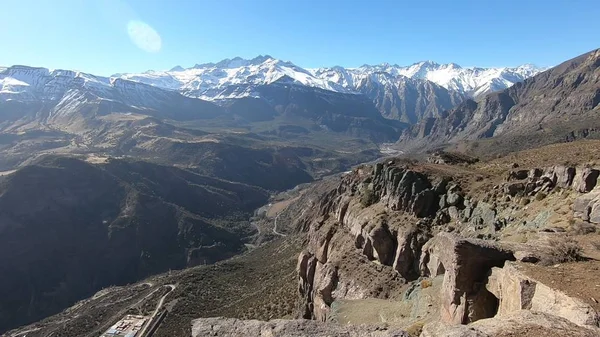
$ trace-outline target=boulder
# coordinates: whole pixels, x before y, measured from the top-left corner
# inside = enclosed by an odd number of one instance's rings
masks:
[[[446,196],[447,195],[443,194],[440,196],[439,203],[439,208],[442,209],[447,207]]]
[[[539,168],[534,168],[529,171],[528,176],[531,178],[538,178],[542,176],[543,172],[543,170]]]
[[[582,195],[575,199],[572,208],[573,208],[574,216],[582,219],[582,220],[597,224],[600,223],[600,187],[596,187],[590,192]]]
[[[555,167],[548,168],[545,172],[544,176],[549,178],[552,182],[553,185],[559,187],[563,188],[567,188],[571,186],[573,182],[576,173],[576,169],[574,167],[558,166],[553,166]]]
[[[422,191],[415,195],[411,211],[418,217],[424,217],[429,216],[434,214],[437,209],[435,204],[437,203],[435,191],[428,189]]]
[[[507,181],[516,180],[522,180],[527,179],[529,175],[529,171],[527,170],[520,170],[516,171],[510,171],[508,175]]]
[[[446,210],[448,210],[448,214],[451,220],[455,220],[453,221],[459,220],[460,216],[460,214],[458,208],[455,206],[451,206]]]
[[[441,293],[441,306],[440,313],[442,321],[455,324],[464,324],[488,317],[493,310],[494,299],[489,296],[481,286],[486,280],[489,271],[492,267],[502,266],[506,260],[515,260],[512,252],[492,242],[473,239],[465,239],[451,233],[441,232],[424,245],[419,265],[422,276],[433,277],[442,272],[444,273],[444,280]]]
[[[600,175],[600,170],[589,168],[584,168],[578,170],[575,176],[573,186],[574,189],[579,192],[584,193],[590,192],[596,185],[598,179]]]
[[[496,219],[497,212],[495,208],[491,204],[483,202],[478,202],[476,206],[472,209],[471,214],[468,221],[473,226],[482,228],[485,227],[493,227]]]
[[[386,265],[392,265],[395,251],[396,249],[396,245],[392,237],[392,235],[385,224],[379,223],[369,232],[368,241],[370,241],[373,251],[372,257],[378,260],[381,264]]]
[[[447,206],[456,206],[462,204],[463,200],[462,192],[461,191],[458,185],[452,185],[448,190],[446,197]]]
[[[520,182],[518,182],[514,183],[508,184],[504,186],[504,192],[512,197],[513,197],[524,192],[525,192],[526,185],[525,184]]]

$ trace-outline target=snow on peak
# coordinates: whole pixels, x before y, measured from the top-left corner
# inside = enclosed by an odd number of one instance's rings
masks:
[[[86,92],[91,93],[96,97],[109,98],[119,94],[130,94],[137,93],[141,97],[149,97],[148,93],[155,94],[157,90],[163,92],[164,90],[154,87],[145,85],[135,81],[128,81],[123,78],[113,78],[103,77],[77,71],[58,69],[37,68],[17,65],[0,70],[0,99],[24,101],[44,101],[61,99],[66,93],[73,89],[82,89]]]
[[[253,90],[232,90],[232,86],[251,86],[271,84],[280,80],[333,91],[346,92],[351,92],[342,86],[314,76],[308,71],[289,62],[276,59],[268,55],[261,55],[249,60],[238,57],[223,60],[217,63],[198,64],[188,69],[174,69],[164,72],[157,71],[140,74],[122,74],[118,77],[167,89],[178,90],[188,96],[206,99],[216,99],[238,97],[250,95]],[[232,96],[231,92],[235,92],[236,96]]]
[[[232,92],[239,96],[249,95],[254,90],[236,89],[235,86],[252,86],[270,84],[280,80],[333,91],[348,93],[356,93],[360,91],[359,87],[366,79],[387,85],[406,83],[407,79],[431,81],[449,90],[454,90],[466,95],[477,96],[491,91],[500,90],[534,75],[543,70],[532,65],[527,64],[514,68],[464,68],[455,63],[441,64],[431,61],[423,61],[407,66],[385,63],[377,65],[366,65],[356,68],[347,68],[336,66],[328,68],[304,69],[290,62],[277,59],[269,55],[260,55],[252,59],[237,57],[214,63],[199,64],[187,69],[178,66],[168,71],[152,71],[141,74],[119,74],[118,77],[159,87],[179,91],[188,96],[209,99],[233,98]]]
[[[545,70],[528,64],[513,68],[464,68],[455,63],[441,64],[431,61],[422,61],[409,66],[403,67],[397,65],[391,66],[387,64],[376,66],[370,66],[366,65],[356,69],[364,71],[384,71],[396,76],[399,75],[414,79],[427,80],[435,83],[449,90],[455,91],[472,96],[478,96],[492,91],[501,90]]]

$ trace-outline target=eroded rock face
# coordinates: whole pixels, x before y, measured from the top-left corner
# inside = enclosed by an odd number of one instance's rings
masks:
[[[530,170],[520,170],[508,172],[507,183],[504,184],[504,193],[513,197],[518,195],[527,196],[532,196],[540,192],[547,193],[555,188],[572,189],[582,193],[589,192],[596,186],[600,171],[596,169],[581,167],[554,166],[543,169],[537,168]]]
[[[338,278],[337,268],[330,264],[324,264],[317,262],[315,271],[313,284],[314,288],[313,303],[314,303],[313,310],[313,318],[319,321],[325,322],[328,316],[331,303],[333,302],[333,292],[337,286]]]
[[[352,240],[351,249],[356,249],[367,259],[388,267],[391,272],[395,270],[403,279],[415,279],[418,275],[418,263],[422,246],[431,236],[428,223],[417,224],[419,217],[435,215],[440,206],[440,196],[444,196],[455,209],[453,213],[457,217],[458,207],[462,208],[463,197],[459,187],[455,185],[447,189],[447,181],[432,184],[426,175],[392,163],[379,163],[371,167],[363,167],[342,178],[338,187],[324,194],[319,203],[317,217],[307,224],[308,242],[307,252],[299,257],[298,269],[300,286],[299,290],[303,300],[303,317],[323,320],[327,319],[329,307],[335,298],[360,297],[373,292],[372,286],[357,284],[351,280],[339,280],[339,275],[334,266],[350,252],[344,250],[344,241]],[[398,220],[386,211],[408,215],[407,223]],[[309,263],[313,257],[318,261],[311,279]],[[384,297],[383,285],[374,291]]]
[[[504,266],[505,261],[539,262],[547,251],[521,244],[512,244],[461,237],[495,238],[510,223],[514,222],[494,199],[487,201],[475,200],[464,194],[460,186],[450,178],[421,172],[411,166],[389,161],[359,168],[341,178],[339,185],[324,195],[316,206],[317,214],[311,221],[304,221],[309,240],[307,250],[299,259],[299,289],[303,304],[303,317],[324,321],[328,321],[331,303],[338,299],[386,298],[386,282],[395,282],[399,285],[424,277],[443,275],[440,315],[444,323],[465,324],[495,316],[500,311],[528,310],[533,306],[533,297],[529,298],[536,288],[534,284],[525,282],[516,284],[521,289],[518,301],[505,296],[502,304],[498,294],[485,285],[493,283],[495,279],[487,280],[491,269]],[[512,200],[512,196],[529,196],[559,188],[586,190],[595,185],[597,177],[595,170],[561,166],[555,166],[546,169],[518,170],[508,175],[508,181],[494,188],[494,194]],[[600,191],[592,190],[581,203],[581,213],[595,220],[596,200],[600,200]],[[600,223],[600,201],[597,210]]]
[[[424,174],[400,167],[392,165],[385,165],[378,163],[375,168],[373,176],[373,189],[381,201],[391,210],[400,210],[412,213],[420,217],[426,216],[434,214],[437,209],[438,200],[436,198],[436,193],[431,190],[432,184]]]
[[[392,328],[382,325],[376,325],[372,326],[366,325],[357,326],[347,325],[344,326],[330,323],[324,323],[308,320],[286,320],[280,319],[268,321],[269,322],[254,320],[242,320],[231,318],[215,317],[217,318],[201,318],[192,321],[192,337],[214,336],[221,337],[234,337],[245,336],[268,337],[323,337],[336,336],[359,337],[409,337],[406,332],[396,328]]]
[[[507,262],[503,268],[492,268],[486,287],[499,301],[498,316],[503,317],[511,315],[520,310],[531,310],[545,313],[561,317],[568,320],[573,323],[582,326],[586,326],[595,328],[600,326],[600,316],[591,306],[578,299],[569,296],[538,281],[529,277],[520,271],[515,264]]]
[[[584,193],[590,192],[596,185],[600,174],[600,170],[591,168],[584,168],[579,170],[578,170],[576,174],[574,179],[574,183],[573,187],[579,192]]]
[[[495,266],[502,266],[506,260],[515,260],[512,252],[488,241],[472,239],[464,239],[450,233],[440,233],[424,245],[420,263],[421,272],[423,276],[432,277],[437,276],[440,272],[444,272],[444,281],[441,293],[441,318],[444,322],[456,324],[464,324],[495,315],[494,299],[489,297],[482,285],[486,280],[488,271]]]
[[[575,216],[580,218],[585,221],[598,224],[600,223],[600,187],[596,187],[591,192],[582,195],[577,198],[573,204],[573,210]]]
[[[428,231],[424,231],[418,226],[412,226],[398,232],[397,239],[397,248],[393,264],[393,269],[397,271],[402,277],[408,280],[414,279],[418,276],[419,262],[421,250],[423,246],[431,236]]]
[[[314,298],[313,291],[314,276],[317,263],[317,259],[311,253],[303,251],[299,256],[296,270],[299,277],[298,291],[303,297],[303,306],[300,308],[303,318],[311,318],[314,309],[313,296]]]
[[[351,249],[355,250],[367,259],[396,272],[400,283],[416,279],[421,275],[420,264],[423,247],[432,236],[432,228],[452,221],[461,222],[478,230],[492,232],[496,231],[497,213],[492,205],[481,202],[477,203],[465,198],[460,186],[445,177],[431,177],[391,161],[360,168],[341,178],[341,182],[335,189],[325,193],[317,207],[317,216],[306,227],[309,239],[307,250],[299,259],[299,288],[303,303],[303,317],[326,320],[329,308],[335,298],[361,297],[373,292],[370,286],[360,285],[332,271],[333,266],[351,252],[342,250],[344,240],[352,240]],[[479,302],[485,302],[484,295],[469,292],[471,307],[477,312],[487,312],[485,308],[479,306]],[[429,272],[431,276],[444,273],[450,262],[441,263]],[[309,267],[311,259],[318,261],[314,273]],[[443,257],[441,253],[430,256],[431,261]],[[471,313],[472,317],[489,314]],[[326,269],[326,279],[320,271]],[[460,300],[448,300],[457,304]],[[475,265],[486,265],[481,261]],[[380,295],[386,292],[376,291]]]

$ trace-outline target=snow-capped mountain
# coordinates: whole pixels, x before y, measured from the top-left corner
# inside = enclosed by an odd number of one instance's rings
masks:
[[[249,61],[241,58],[227,59],[216,63],[200,64],[188,69],[184,69],[178,66],[169,71],[164,72],[156,71],[149,71],[142,74],[120,74],[112,75],[125,79],[173,90],[177,90],[188,96],[211,100],[215,100],[255,96],[252,89],[252,85],[267,85],[282,79],[291,79],[298,84],[332,91],[348,93],[353,91],[330,81],[313,76],[310,72],[291,63],[275,59],[269,56],[259,56]],[[243,90],[231,90],[236,86],[244,86]]]
[[[443,110],[450,109],[468,97],[476,97],[494,91],[501,90],[534,75],[542,70],[531,65],[525,65],[514,68],[463,68],[453,63],[441,65],[430,61],[421,62],[405,67],[387,64],[375,65],[366,65],[356,68],[346,68],[337,66],[328,68],[305,69],[286,61],[279,60],[267,55],[248,60],[237,57],[215,63],[199,64],[187,69],[177,66],[169,71],[150,71],[140,74],[117,74],[113,76],[171,90],[176,90],[187,96],[217,101],[246,97],[260,97],[257,86],[269,85],[278,82],[284,82],[341,93],[365,94],[373,101],[383,116],[414,124],[422,118],[438,116]]]
[[[81,72],[57,69],[53,70],[42,68],[23,66],[14,66],[0,70],[0,100],[16,100],[24,102],[33,101],[52,101],[60,99],[71,90],[81,90],[94,95],[100,99],[107,99],[130,100],[133,105],[144,105],[155,100],[164,94],[165,90],[134,81],[129,81],[119,78],[113,78],[97,76]]]
[[[215,63],[202,64],[186,69],[178,66],[168,71],[150,71],[140,74],[117,74],[113,76],[173,90],[178,90],[187,95],[212,100],[249,96],[253,95],[251,87],[239,92],[231,89],[232,86],[248,85],[267,85],[285,77],[305,86],[346,93],[361,93],[360,86],[366,78],[379,79],[383,85],[398,85],[408,78],[415,80],[426,80],[463,95],[474,97],[493,91],[502,90],[543,70],[528,64],[514,68],[463,68],[456,64],[439,64],[429,61],[416,63],[406,67],[388,64],[374,65],[366,65],[356,68],[333,67],[329,68],[305,69],[286,61],[282,61],[269,56],[259,56],[250,60],[240,58],[228,59]],[[383,78],[380,74],[386,74]]]
[[[100,121],[106,114],[135,114],[176,120],[197,119],[222,115],[221,108],[212,103],[185,96],[178,92],[120,78],[109,78],[68,70],[53,70],[23,66],[13,66],[0,71],[0,110],[4,113],[0,118],[0,130],[14,132],[40,128],[48,128],[75,133],[89,131],[90,126],[98,127],[104,123]]]
[[[445,88],[472,97],[476,97],[494,91],[501,90],[545,70],[528,64],[513,68],[479,68],[475,67],[469,68],[463,68],[455,63],[441,64],[430,61],[424,61],[405,67],[385,63],[380,65],[366,65],[356,68],[348,68],[338,67],[310,69],[311,73],[317,77],[339,84],[347,88],[357,88],[362,80],[368,76],[384,73],[392,76],[396,82],[403,81],[404,77],[412,79],[427,80]]]
[[[38,68],[18,65],[7,68],[0,69],[0,99],[25,101],[42,100],[53,100],[58,99],[64,95],[66,91],[73,87],[82,86],[93,88],[100,90],[108,89],[111,85],[111,79],[104,77],[98,77],[93,75],[67,70],[51,70],[44,68]]]
[[[442,111],[452,108],[468,97],[475,97],[492,91],[501,90],[542,70],[528,64],[514,68],[463,68],[453,63],[441,65],[430,61],[417,63],[407,67],[385,64],[371,66],[367,65],[356,68],[333,67],[329,68],[305,69],[287,61],[279,60],[267,55],[248,60],[237,57],[215,63],[199,64],[187,69],[177,66],[168,71],[150,71],[139,74],[116,74],[110,77],[104,77],[68,70],[52,70],[22,66],[0,68],[0,100],[34,101],[59,99],[71,90],[84,88],[87,95],[97,99],[118,101],[131,106],[146,107],[161,104],[170,94],[178,94],[192,98],[198,98],[219,103],[245,97],[263,98],[263,86],[294,84],[305,90],[323,90],[333,93],[359,95],[366,95],[374,104],[382,116],[410,123],[416,123],[423,118],[439,116]]]

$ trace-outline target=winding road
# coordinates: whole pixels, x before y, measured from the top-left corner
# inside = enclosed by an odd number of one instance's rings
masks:
[[[279,232],[277,230],[277,222],[278,218],[281,213],[278,213],[275,217],[273,231],[274,234],[284,237],[288,236],[287,235]]]
[[[154,319],[159,312],[162,307],[164,303],[165,298],[176,288],[176,285],[170,284],[166,285],[163,285],[170,288],[170,291],[163,295],[159,301],[154,311],[147,321],[147,322],[142,329],[137,336],[142,337],[149,337],[146,334],[147,329],[151,326]]]

